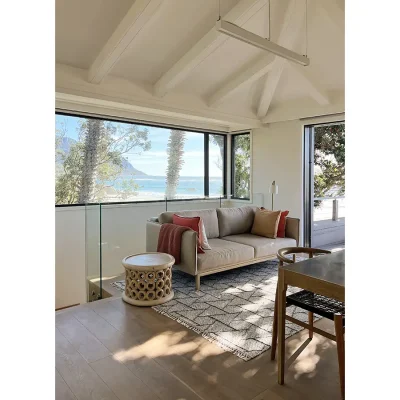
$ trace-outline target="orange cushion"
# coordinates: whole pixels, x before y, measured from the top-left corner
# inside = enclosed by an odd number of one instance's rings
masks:
[[[289,211],[281,211],[281,214],[280,219],[278,224],[277,237],[283,238],[285,237],[286,219],[289,213]],[[260,208],[263,210],[265,210],[264,206]]]
[[[278,226],[277,237],[283,238],[285,237],[286,219],[289,213],[289,211],[282,211],[281,213],[280,220]]]
[[[197,249],[198,253],[204,253],[204,252],[201,247],[201,238],[202,230],[201,230],[199,225],[201,221],[201,217],[183,217],[176,214],[173,214],[173,224],[177,224],[176,225],[188,227],[196,232],[197,232],[197,239],[198,237],[197,244]]]

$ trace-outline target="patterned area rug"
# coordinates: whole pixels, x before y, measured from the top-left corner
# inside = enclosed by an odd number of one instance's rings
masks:
[[[252,359],[271,348],[273,319],[278,270],[278,260],[274,259],[248,266],[202,277],[200,291],[195,290],[195,278],[176,270],[173,273],[173,289],[175,294],[173,300],[161,305],[153,307],[154,310],[176,321],[226,350],[247,361]],[[307,311],[292,306],[287,309],[287,314],[308,323]],[[286,339],[304,328],[286,321]],[[125,286],[125,281],[117,281],[112,285],[123,291]],[[288,293],[293,293],[299,289],[288,287]]]

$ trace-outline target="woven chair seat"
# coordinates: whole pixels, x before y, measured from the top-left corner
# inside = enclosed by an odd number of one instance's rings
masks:
[[[298,292],[287,296],[286,301],[287,305],[293,305],[314,313],[334,321],[334,314],[337,313],[345,315],[345,304],[337,300],[313,293],[306,290],[302,290]],[[344,323],[344,317],[343,320]]]

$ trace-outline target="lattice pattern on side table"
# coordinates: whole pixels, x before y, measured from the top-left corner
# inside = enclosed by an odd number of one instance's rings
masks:
[[[131,299],[136,300],[145,301],[162,299],[170,294],[172,290],[171,282],[172,274],[172,267],[169,267],[163,270],[144,272],[131,269],[126,269],[126,278],[125,295]]]
[[[151,306],[164,303],[172,299],[174,295],[172,288],[172,267],[175,261],[173,257],[167,254],[161,253],[144,253],[126,257],[123,261],[125,269],[125,290],[123,296],[123,300],[131,304],[141,306]]]

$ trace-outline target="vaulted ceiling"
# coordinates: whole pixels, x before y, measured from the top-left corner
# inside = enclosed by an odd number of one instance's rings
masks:
[[[176,122],[196,126],[212,126],[217,129],[227,131],[261,126],[266,123],[344,111],[344,0],[269,0],[238,0],[56,0],[56,102],[57,108],[100,113],[138,119],[165,122]],[[269,36],[272,41],[303,54],[307,54],[311,61],[309,66],[303,67],[217,32],[214,25],[220,14],[225,19],[263,37]],[[268,9],[271,14],[269,27]]]

